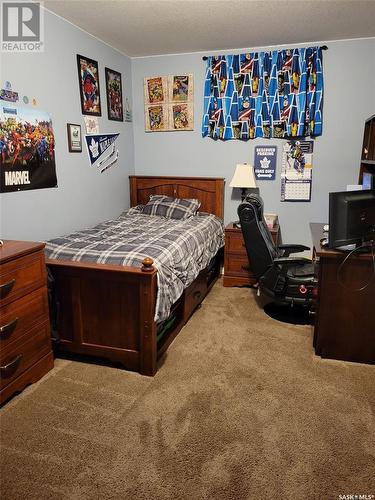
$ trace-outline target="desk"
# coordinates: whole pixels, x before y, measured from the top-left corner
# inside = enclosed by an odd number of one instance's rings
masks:
[[[320,241],[323,237],[323,224],[310,223],[313,245],[313,258],[318,264],[318,297],[314,330],[314,346],[316,354],[326,358],[375,364],[375,276],[373,275],[372,258],[370,254],[354,255],[348,259],[341,269],[339,275],[342,285],[338,280],[339,267],[345,258],[346,253],[321,247]],[[371,279],[371,282],[363,291],[354,291],[361,287]]]

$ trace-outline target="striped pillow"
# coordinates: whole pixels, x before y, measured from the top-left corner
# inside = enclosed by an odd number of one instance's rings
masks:
[[[150,195],[150,201],[145,206],[142,213],[144,214],[161,216],[168,218],[183,220],[195,215],[200,206],[200,202],[196,199],[184,199],[174,198],[162,195]]]

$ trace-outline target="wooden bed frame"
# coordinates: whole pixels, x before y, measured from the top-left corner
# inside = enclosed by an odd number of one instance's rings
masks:
[[[128,369],[152,376],[157,372],[157,362],[194,311],[204,298],[219,275],[221,265],[217,264],[213,269],[204,269],[173,306],[172,311],[176,318],[173,328],[157,343],[157,330],[154,318],[157,290],[157,270],[152,266],[153,260],[145,258],[142,268],[47,259],[46,262],[54,277],[58,312],[57,329],[60,339],[55,345],[59,350],[105,358],[121,363]],[[224,178],[129,176],[131,206],[148,202],[150,194],[163,194],[180,198],[198,198],[201,202],[200,211],[212,213],[223,218]]]

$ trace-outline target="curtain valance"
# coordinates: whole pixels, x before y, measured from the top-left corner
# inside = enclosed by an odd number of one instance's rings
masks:
[[[208,57],[204,90],[204,111],[202,125],[202,135],[224,140],[232,139],[275,138],[317,136],[322,134],[323,83],[322,58],[322,47],[309,47],[232,55]]]

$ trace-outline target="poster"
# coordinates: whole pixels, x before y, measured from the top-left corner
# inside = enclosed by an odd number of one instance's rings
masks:
[[[10,107],[1,103],[0,108],[0,192],[6,192],[57,187],[57,182],[55,164],[55,143],[51,118],[47,112],[27,107]]]
[[[99,122],[97,117],[89,116],[84,116],[84,119],[86,131],[87,134],[99,134]]]
[[[283,147],[282,169],[281,176],[281,201],[311,201],[312,174],[312,164],[313,142],[310,140],[306,141],[302,140],[300,141],[290,140],[285,143]]]
[[[193,117],[193,74],[185,74],[183,75],[176,75],[149,77],[144,79],[145,124],[145,132],[153,132],[193,130],[194,126]]]
[[[123,121],[123,109],[122,86],[122,82],[121,73],[111,69],[105,67],[106,86],[107,102],[108,120]]]
[[[89,157],[90,165],[96,167],[102,173],[115,164],[118,159],[118,151],[115,142],[119,135],[119,133],[114,133],[110,134],[86,135],[85,138],[87,149]]]
[[[255,146],[254,163],[254,172],[257,180],[275,180],[276,168],[277,150],[277,146]]]
[[[81,108],[82,114],[86,115],[101,116],[100,88],[99,83],[99,77],[98,62],[89,58],[77,54],[78,75],[79,79],[79,86],[81,102]]]

